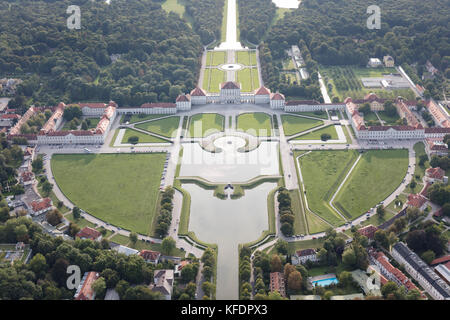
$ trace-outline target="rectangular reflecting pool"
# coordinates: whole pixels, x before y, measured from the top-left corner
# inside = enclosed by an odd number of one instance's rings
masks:
[[[239,286],[238,261],[238,245],[258,239],[264,230],[268,230],[268,221],[267,198],[269,192],[278,186],[274,183],[265,183],[249,190],[245,190],[245,195],[241,198],[234,200],[229,199],[223,200],[213,197],[213,190],[206,190],[194,184],[183,184],[182,187],[191,194],[191,203],[189,225],[189,231],[193,231],[199,240],[218,245],[216,299],[221,300],[226,299],[239,300],[238,290]]]

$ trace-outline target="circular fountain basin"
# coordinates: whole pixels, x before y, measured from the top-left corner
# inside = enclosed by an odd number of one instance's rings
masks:
[[[244,147],[246,144],[246,142],[244,138],[233,136],[225,136],[223,137],[217,138],[214,142],[214,146],[223,150],[226,152],[233,152],[240,148]]]
[[[224,65],[220,65],[219,68],[220,69],[224,71],[234,71],[242,69],[242,65],[238,64],[222,64]]]

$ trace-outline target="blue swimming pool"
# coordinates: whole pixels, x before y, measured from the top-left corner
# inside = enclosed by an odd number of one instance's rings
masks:
[[[313,286],[319,285],[320,286],[327,286],[331,284],[337,284],[338,282],[337,278],[334,277],[332,278],[323,279],[315,281],[312,282]]]

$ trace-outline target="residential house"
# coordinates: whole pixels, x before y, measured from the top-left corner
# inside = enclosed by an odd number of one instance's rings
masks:
[[[155,292],[159,292],[164,296],[166,300],[171,300],[171,296],[173,291],[174,273],[174,270],[170,269],[165,269],[167,270],[156,270],[154,273],[154,280],[153,284],[150,285],[150,289]]]
[[[92,288],[93,283],[99,278],[99,274],[96,272],[90,271],[92,272],[86,272],[83,277],[79,286],[74,296],[75,300],[94,300],[95,298],[95,292]]]
[[[382,61],[381,63],[380,59],[376,58],[370,58],[368,62],[368,66],[374,68],[381,67],[382,65]]]
[[[309,260],[309,261],[314,262],[318,261],[316,250],[311,248],[300,250],[299,250],[295,252],[291,259],[291,261],[293,265],[304,264]]]
[[[147,263],[158,264],[158,263],[160,259],[161,253],[156,251],[148,250],[141,250],[141,251],[139,254]]]
[[[383,57],[383,60],[385,67],[394,67],[394,59],[389,55]]]
[[[374,233],[379,229],[371,224],[366,226],[365,226],[357,230],[358,233],[362,235],[367,237],[369,240],[373,240],[374,238]]]
[[[271,293],[275,291],[279,292],[282,297],[286,297],[286,292],[284,274],[280,272],[271,272],[270,275],[270,283],[269,285]]]
[[[39,200],[33,201],[31,203],[32,215],[36,216],[46,212],[52,209],[52,200],[49,198],[44,198]]]
[[[391,254],[394,259],[400,264],[404,266],[405,270],[419,283],[421,287],[425,289],[432,298],[436,300],[450,300],[450,287],[415,253],[408,248],[406,244],[399,242],[392,247]]]
[[[408,197],[407,206],[410,206],[415,207],[422,211],[426,209],[428,199],[426,198],[421,194],[409,194]]]
[[[85,227],[79,231],[76,235],[76,238],[85,239],[89,239],[93,241],[101,241],[102,237],[102,234],[98,231],[92,228],[88,227]]]
[[[437,181],[445,183],[449,182],[448,181],[448,177],[445,176],[445,170],[444,170],[439,167],[434,167],[436,168],[430,168],[426,169],[425,174],[425,180],[431,184]]]

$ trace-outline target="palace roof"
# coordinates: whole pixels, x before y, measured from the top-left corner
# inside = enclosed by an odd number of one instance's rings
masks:
[[[227,81],[229,82],[225,82],[221,84],[221,89],[240,89],[240,84],[236,82],[232,81]]]

